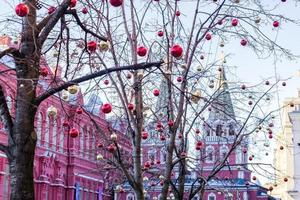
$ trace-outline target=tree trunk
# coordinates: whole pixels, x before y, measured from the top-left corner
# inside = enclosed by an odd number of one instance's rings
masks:
[[[12,159],[11,159],[9,163],[11,188],[11,194],[10,199],[13,200],[33,200],[34,198],[34,186],[33,171],[34,155],[35,141],[31,136],[29,140],[25,145],[18,145],[11,147],[11,151],[12,151],[14,155]]]

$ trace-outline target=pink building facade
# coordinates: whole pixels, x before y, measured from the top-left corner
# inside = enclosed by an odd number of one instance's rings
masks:
[[[64,93],[60,93],[45,100],[40,106],[36,115],[35,125],[38,138],[34,166],[35,199],[40,200],[71,200],[75,199],[86,200],[110,199],[112,194],[110,194],[112,182],[118,182],[118,174],[114,173],[111,175],[109,170],[103,171],[98,169],[106,169],[104,163],[96,159],[96,155],[101,154],[104,158],[110,157],[110,153],[105,149],[107,147],[99,148],[98,144],[104,144],[101,136],[96,130],[90,119],[91,116],[99,126],[106,130],[109,125],[100,109],[101,99],[93,94],[85,105],[80,90],[75,94],[68,94],[67,98]],[[14,109],[13,105],[15,96],[15,92],[16,78],[14,69],[0,76],[0,83],[5,90],[6,97],[11,114],[14,115]],[[4,153],[0,152],[0,200],[4,200],[9,199],[10,188],[8,162]],[[46,77],[39,81],[38,93],[43,91],[52,84],[53,74],[51,73]],[[0,71],[14,68],[14,64],[10,57],[3,57],[0,61]],[[115,129],[124,151],[130,152],[129,139]],[[4,36],[0,38],[0,43],[2,47],[14,45],[9,37]],[[0,143],[7,143],[7,135],[4,130],[2,125],[0,125]],[[75,138],[70,137],[69,132],[71,128],[76,128],[79,132],[79,136]],[[45,67],[51,72],[49,66],[42,60],[41,65]],[[87,112],[80,114],[75,111],[80,108]],[[57,82],[62,81],[57,78]]]

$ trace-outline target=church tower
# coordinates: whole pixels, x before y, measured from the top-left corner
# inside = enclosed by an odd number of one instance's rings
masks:
[[[236,118],[227,80],[223,64],[218,71],[217,81],[215,86],[216,92],[215,92],[210,105],[208,118],[203,122],[204,135],[202,135],[202,142],[204,147],[200,151],[199,165],[203,166],[202,175],[207,176],[210,174],[215,167],[224,162],[227,167],[224,167],[219,174],[218,172],[217,178],[222,179],[231,180],[239,179],[250,180],[250,172],[247,168],[248,157],[247,154],[247,139],[243,139],[243,143],[240,144],[228,155],[241,134],[240,131],[241,128],[240,123]]]

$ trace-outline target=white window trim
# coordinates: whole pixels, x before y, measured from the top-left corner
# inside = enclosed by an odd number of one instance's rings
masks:
[[[135,195],[131,193],[129,193],[128,195],[127,193],[126,200],[132,200],[130,199],[128,198],[133,198],[133,200],[135,200]]]
[[[213,199],[216,200],[216,195],[214,193],[210,193],[208,196],[207,200],[210,200],[210,196],[211,197],[215,198]]]
[[[205,150],[206,160],[205,158],[206,162],[207,163],[214,163],[215,159],[215,150],[213,146],[211,145],[209,146],[207,146]],[[208,157],[208,150],[210,150],[211,149],[213,154],[212,155],[212,160],[209,160]]]

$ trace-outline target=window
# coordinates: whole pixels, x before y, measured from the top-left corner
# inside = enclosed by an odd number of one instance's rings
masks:
[[[216,136],[222,136],[222,125],[217,125],[216,130]]]
[[[164,148],[163,147],[160,151],[160,157],[161,163],[165,163],[167,158],[166,149]]]
[[[228,152],[228,147],[226,146],[222,146],[220,149],[220,159],[222,160],[227,156]]]
[[[210,193],[208,196],[208,200],[216,200],[216,195],[214,193]]]
[[[56,119],[52,119],[53,121],[52,128],[53,126],[52,133],[52,139],[53,137],[52,142],[52,147],[55,151],[57,143],[57,120]]]
[[[238,171],[238,178],[240,179],[244,179],[244,171]]]
[[[226,194],[225,199],[226,200],[233,200],[233,195],[231,193],[227,193],[229,194]]]
[[[236,164],[241,164],[242,162],[242,157],[243,155],[241,147],[240,147],[236,149]]]
[[[37,144],[40,145],[41,143],[41,139],[42,133],[41,135],[42,129],[42,123],[43,117],[41,112],[39,112],[37,122]]]
[[[210,163],[214,161],[214,148],[212,146],[208,146],[206,149],[206,161]]]
[[[234,127],[231,123],[229,126],[229,134],[230,136],[235,135],[235,132]]]
[[[135,198],[133,194],[131,193],[130,193],[126,196],[126,200],[135,200]]]
[[[156,152],[155,148],[151,147],[148,152],[148,158],[149,160],[154,161],[156,158]]]
[[[45,146],[48,147],[49,147],[49,135],[50,129],[49,131],[50,127],[50,121],[48,116],[46,117],[46,121],[45,136],[44,135],[45,139],[44,137],[45,142]]]

